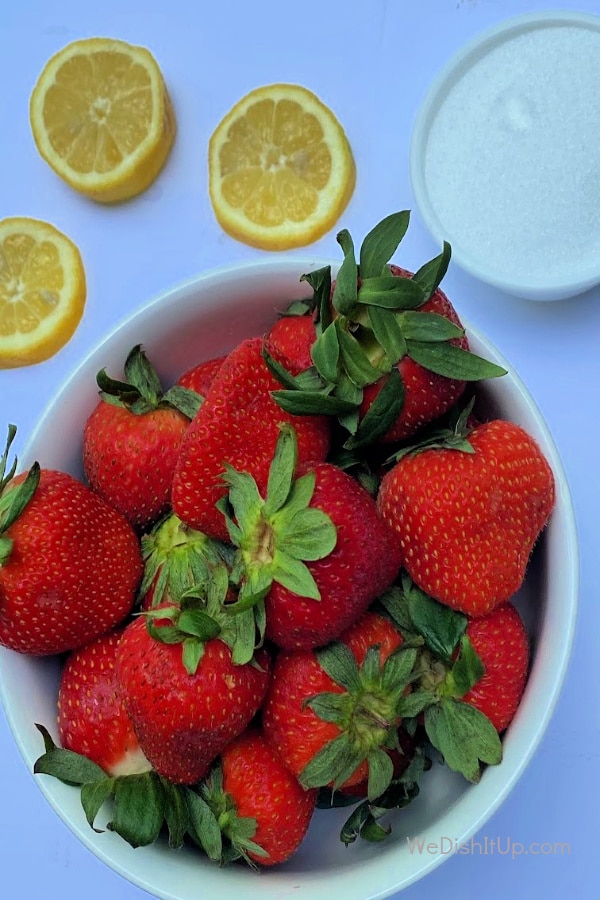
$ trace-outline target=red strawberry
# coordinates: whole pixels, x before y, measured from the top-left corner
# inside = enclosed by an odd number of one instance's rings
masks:
[[[115,777],[148,771],[151,767],[141,750],[130,719],[125,710],[119,692],[115,668],[116,652],[121,632],[111,632],[100,637],[70,654],[62,671],[58,699],[58,717],[59,737],[63,748],[81,754],[96,763],[108,774]]]
[[[473,616],[483,615],[511,597],[521,586],[532,549],[553,508],[555,496],[553,473],[539,446],[520,426],[507,421],[495,420],[475,428],[468,437],[466,452],[437,446],[404,455],[382,480],[377,502],[379,510],[397,534],[405,557],[404,564],[414,581],[428,594],[449,606]]]
[[[264,866],[271,866],[284,862],[296,852],[308,829],[315,807],[316,791],[303,789],[274,752],[259,729],[254,727],[248,729],[229,744],[221,754],[220,767],[212,773],[202,793],[217,818],[223,833],[237,855]],[[248,823],[255,823],[255,831],[249,836]]]
[[[144,529],[154,522],[168,510],[172,478],[182,438],[200,402],[199,397],[182,387],[176,387],[164,394],[157,375],[138,344],[130,353],[125,364],[126,383],[109,379],[104,370],[97,375],[102,399],[88,418],[84,432],[83,458],[85,474],[92,488],[135,526]]]
[[[202,533],[188,527],[176,515],[172,514],[158,522],[149,534],[142,535],[141,546],[144,563],[144,573],[139,592],[142,608],[146,610],[165,601],[176,603],[180,601],[182,594],[210,578],[214,567],[222,563],[223,545]]]
[[[230,488],[228,498],[232,514],[227,519],[231,541],[239,548],[232,568],[241,579],[240,601],[241,607],[264,600],[266,616],[266,636],[282,648],[310,648],[328,643],[358,619],[374,599],[392,583],[402,565],[399,544],[393,532],[377,512],[375,501],[357,481],[334,465],[325,462],[299,468],[300,477],[296,477],[297,445],[294,429],[284,426],[277,444],[269,475],[266,496],[262,496],[255,481],[246,473],[228,469],[225,479]]]
[[[228,743],[244,730],[262,704],[269,681],[269,658],[265,650],[258,650],[254,660],[240,665],[234,664],[232,648],[219,637],[209,637],[198,650],[194,649],[194,637],[198,632],[197,622],[189,632],[181,631],[180,639],[184,645],[184,655],[180,643],[163,643],[173,639],[173,619],[167,610],[157,609],[157,614],[165,618],[155,618],[152,635],[143,616],[134,621],[125,629],[117,650],[117,674],[124,703],[144,753],[158,773],[173,783],[192,784],[205,777],[212,762]]]
[[[36,462],[27,476],[4,479],[4,463],[0,460],[0,644],[23,653],[37,655],[58,654],[85,644],[117,625],[130,612],[142,572],[142,562],[138,540],[127,520],[84,485],[68,474],[50,470],[40,470]]]
[[[499,764],[502,758],[502,746],[499,736],[515,715],[525,686],[529,661],[529,641],[524,625],[515,607],[509,603],[502,604],[486,615],[475,618],[469,618],[437,603],[414,586],[408,588],[408,611],[417,617],[411,626],[405,622],[405,627],[420,633],[424,640],[415,669],[419,674],[412,694],[401,702],[399,710],[403,715],[420,715],[428,738],[444,757],[449,767],[474,782],[478,782],[481,772],[480,763]]]
[[[388,752],[393,749],[400,720],[396,708],[406,690],[415,659],[415,650],[401,648],[402,638],[388,619],[368,612],[336,641],[322,650],[282,651],[276,659],[269,691],[263,709],[263,728],[266,737],[285,764],[306,788],[329,785],[344,790],[369,778],[369,798],[379,796],[387,787],[393,775],[393,764]]]
[[[226,356],[221,356],[204,361],[189,369],[180,376],[177,382],[178,385],[193,391],[202,397],[206,397],[212,383]]]
[[[187,432],[182,445],[173,480],[172,499],[174,512],[188,525],[218,539],[227,540],[228,534],[223,514],[215,505],[227,492],[222,478],[227,465],[252,474],[261,490],[266,488],[269,468],[282,423],[293,423],[297,433],[299,460],[306,463],[320,461],[326,457],[329,447],[329,422],[322,416],[293,416],[280,410],[270,393],[280,386],[267,367],[262,355],[263,341],[257,338],[244,341],[230,354],[222,365],[205,400]]]
[[[386,443],[399,441],[417,432],[425,425],[444,414],[462,395],[466,387],[466,382],[459,379],[446,377],[425,368],[407,354],[396,363],[404,388],[404,402],[400,413],[392,426],[379,440]],[[454,308],[443,291],[439,287],[426,302],[419,307],[420,313],[433,313],[441,316],[462,330],[462,324]],[[360,411],[360,420],[362,420],[389,379],[389,376],[384,376],[376,382],[365,386]],[[392,264],[389,269],[395,277],[412,278],[414,273]],[[448,342],[452,345],[467,351],[470,347],[465,334]]]
[[[287,315],[278,319],[266,335],[269,346],[277,349],[288,361],[287,367],[297,372],[302,371],[312,366],[311,348],[317,338],[313,315]]]
[[[485,669],[485,675],[460,699],[480,710],[492,723],[499,733],[508,727],[516,712],[526,683],[530,653],[529,639],[523,622],[516,608],[511,603],[500,605],[487,615],[470,620],[466,632]]]
[[[327,413],[337,416],[346,433],[345,450],[357,450],[373,444],[401,440],[447,411],[463,393],[467,382],[505,374],[505,370],[470,352],[463,327],[450,301],[438,287],[450,260],[450,246],[445,243],[443,253],[413,274],[388,262],[408,227],[408,212],[392,213],[372,230],[362,243],[358,264],[350,234],[344,230],[337,235],[345,256],[332,289],[330,267],[302,276],[313,286],[314,296],[307,307],[314,308],[317,338],[309,354],[314,365],[310,372],[277,373],[284,389],[275,395],[278,403],[289,412]]]

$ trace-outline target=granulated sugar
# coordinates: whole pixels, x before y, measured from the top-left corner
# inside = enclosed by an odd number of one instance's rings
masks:
[[[472,60],[453,84],[432,120],[425,150],[425,178],[429,199],[449,239],[475,262],[484,263],[488,269],[530,280],[555,276],[560,279],[600,262],[600,30],[561,23],[538,27],[506,37],[484,55]]]

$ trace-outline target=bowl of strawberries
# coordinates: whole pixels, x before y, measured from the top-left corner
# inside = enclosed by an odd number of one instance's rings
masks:
[[[390,262],[408,226],[408,212],[398,212],[376,225],[356,249],[349,233],[340,231],[341,263],[282,257],[208,272],[167,292],[128,318],[83,361],[41,419],[20,461],[11,459],[12,425],[0,463],[0,680],[2,701],[17,744],[45,797],[79,839],[111,868],[156,897],[182,899],[240,891],[247,900],[288,894],[318,900],[338,891],[351,900],[389,896],[422,877],[449,855],[418,850],[449,835],[458,847],[476,832],[515,786],[548,725],[568,665],[577,607],[577,538],[568,486],[556,446],[529,392],[491,343],[464,322],[440,286],[450,260],[450,246],[413,273]]]

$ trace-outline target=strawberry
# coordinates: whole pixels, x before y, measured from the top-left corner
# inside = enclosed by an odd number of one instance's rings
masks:
[[[220,356],[202,362],[183,373],[178,379],[177,384],[194,392],[204,398],[207,394],[214,379],[222,363],[226,357]]]
[[[36,462],[28,472],[14,477],[16,465],[6,474],[7,454],[16,430],[11,426],[6,450],[0,462],[0,644],[20,652],[35,655],[58,654],[82,646],[117,625],[131,610],[142,572],[142,562],[138,539],[127,520],[88,488],[69,474],[40,468]]]
[[[399,583],[389,590],[380,601],[407,641],[420,648],[414,670],[413,691],[401,700],[397,711],[404,717],[418,717],[431,743],[440,751],[449,767],[461,773],[470,781],[477,782],[481,774],[480,763],[497,764],[501,762],[503,749],[498,734],[506,728],[514,716],[523,692],[529,664],[529,641],[524,625],[515,607],[509,603],[502,604],[486,615],[472,618],[436,601],[415,584],[406,573],[402,573]]]
[[[120,697],[115,668],[116,652],[121,632],[114,631],[103,635],[69,655],[62,671],[58,697],[58,719],[59,737],[63,748],[81,754],[94,762],[112,777],[148,771],[151,767],[140,748],[131,722]]]
[[[400,721],[396,708],[408,686],[415,659],[415,650],[402,648],[402,637],[387,618],[369,611],[336,641],[320,650],[281,651],[276,659],[262,717],[265,736],[284,763],[306,789],[328,785],[343,791],[368,779],[368,794],[371,799],[383,794],[393,777],[393,764],[388,751],[397,748],[397,732]]]
[[[296,852],[308,829],[315,808],[316,790],[303,790],[295,778],[282,763],[258,728],[250,727],[230,743],[222,752],[219,763],[201,788],[201,794],[216,817],[229,846],[227,860],[241,857],[252,863],[269,866],[284,862]]]
[[[256,483],[248,473],[240,473],[228,467],[224,480],[229,486],[227,521],[231,541],[238,548],[232,571],[241,582],[239,602],[241,608],[263,602],[266,615],[266,636],[282,648],[310,648],[328,643],[359,618],[378,594],[392,583],[401,565],[400,547],[393,532],[378,513],[375,502],[365,489],[349,475],[330,463],[298,466],[298,450],[295,432],[290,426],[283,426],[269,474],[266,494],[263,498]]]
[[[518,425],[501,419],[476,426],[467,436],[454,435],[451,448],[435,442],[420,451],[404,453],[382,480],[377,501],[378,509],[397,534],[404,556],[404,565],[414,580],[425,592],[453,608],[473,616],[485,614],[514,595],[523,582],[532,549],[551,513],[555,498],[554,475],[537,442]]]
[[[92,489],[123,514],[136,528],[145,529],[166,512],[169,506],[171,484],[180,445],[191,419],[198,409],[200,397],[183,387],[175,387],[164,393],[157,374],[138,344],[130,352],[124,366],[126,382],[114,381],[102,370],[97,377],[101,399],[86,421],[84,432],[83,459],[85,474]]]
[[[425,367],[406,354],[395,363],[404,387],[404,400],[401,411],[390,428],[380,439],[383,443],[397,442],[417,432],[430,422],[444,414],[465,393],[466,381],[445,376]],[[463,326],[453,306],[443,291],[438,287],[427,301],[418,308],[419,313],[441,316],[461,330]],[[359,421],[363,420],[379,394],[390,378],[384,375],[376,382],[365,386],[359,414]],[[460,336],[449,340],[447,345],[469,350],[468,339],[464,333]],[[413,278],[414,274],[407,270],[390,264],[390,273],[397,278]]]
[[[179,607],[159,607],[132,622],[124,631],[117,652],[117,675],[125,707],[132,721],[141,747],[157,773],[174,783],[193,784],[206,776],[213,761],[226,745],[245,729],[263,702],[269,679],[270,661],[265,649],[260,649],[253,655],[254,641],[253,625],[249,650],[244,646],[240,662],[235,662],[239,647],[238,616],[230,616],[221,609],[228,587],[227,571],[223,568],[215,571],[214,578],[207,587],[207,602],[194,604],[191,597]]]
[[[498,732],[504,731],[513,719],[524,691],[529,666],[530,650],[529,639],[523,622],[516,608],[510,603],[500,605],[487,615],[469,620],[466,632],[475,651],[481,660],[485,673],[461,699],[481,711],[492,723]]]
[[[263,360],[263,339],[255,338],[244,341],[232,351],[220,368],[207,397],[190,426],[183,440],[173,479],[172,494],[173,510],[187,525],[217,539],[228,540],[228,534],[224,517],[215,504],[227,493],[222,477],[227,465],[252,474],[261,490],[265,490],[270,465],[282,422],[293,423],[298,437],[298,455],[302,462],[322,461],[329,451],[329,422],[322,416],[293,416],[281,411],[270,395],[279,385]]]
[[[334,414],[346,431],[345,449],[357,451],[374,444],[402,440],[447,411],[465,391],[466,383],[506,374],[504,369],[470,352],[466,335],[454,308],[439,286],[450,261],[450,246],[445,242],[442,254],[413,273],[387,263],[408,228],[409,212],[394,213],[378,224],[364,239],[357,264],[352,238],[345,229],[336,236],[345,256],[332,289],[330,266],[302,276],[313,287],[316,331],[317,337],[310,350],[311,365],[302,372],[288,371],[275,361],[267,360],[283,388],[274,395],[280,406],[290,413]]]
[[[313,316],[306,315],[285,315],[278,319],[267,334],[267,342],[269,346],[277,349],[286,359],[289,367],[298,372],[307,369],[312,366],[311,349],[317,337]]]
[[[226,551],[223,545],[202,533],[188,527],[175,514],[170,514],[156,524],[152,530],[141,537],[141,546],[144,563],[144,572],[139,591],[139,596],[142,608],[147,609],[167,601],[174,603],[179,602],[183,594],[211,577],[212,568],[221,563]]]

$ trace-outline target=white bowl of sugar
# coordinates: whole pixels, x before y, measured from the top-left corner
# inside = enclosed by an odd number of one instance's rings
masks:
[[[556,300],[574,296],[600,283],[600,17],[582,13],[555,11],[516,16],[483,33],[453,57],[432,83],[415,121],[410,148],[411,179],[417,210],[436,241],[447,240],[452,246],[454,261],[472,275],[511,294],[535,300]]]

